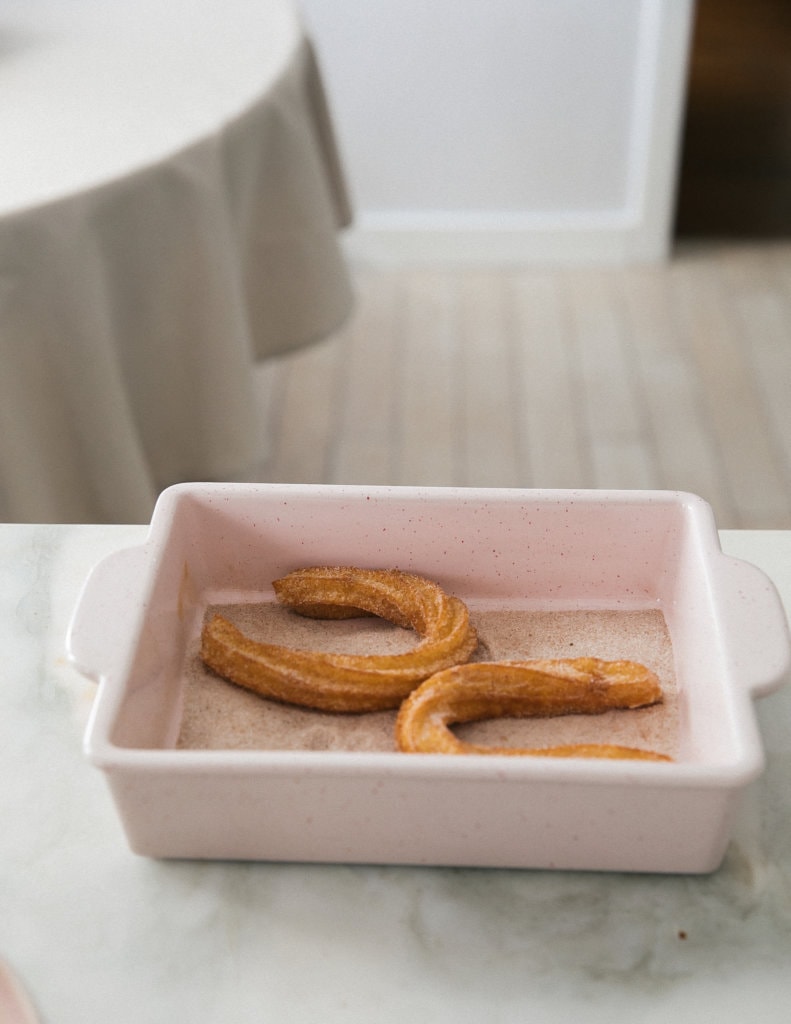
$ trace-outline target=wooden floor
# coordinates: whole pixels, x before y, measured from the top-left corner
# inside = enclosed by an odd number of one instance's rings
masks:
[[[270,450],[259,479],[282,482],[544,487],[665,488],[694,491],[710,501],[722,528],[791,528],[791,243],[684,245],[664,267],[616,269],[357,269],[357,310],[345,327],[325,342],[259,368],[258,381]]]

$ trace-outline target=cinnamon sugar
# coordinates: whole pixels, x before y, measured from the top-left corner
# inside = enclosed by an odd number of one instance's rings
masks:
[[[469,607],[481,643],[472,660],[590,657],[637,660],[657,673],[665,695],[663,703],[652,708],[610,712],[597,716],[566,716],[550,719],[497,719],[458,726],[458,734],[466,740],[484,744],[521,747],[583,742],[605,742],[646,748],[673,755],[677,745],[679,715],[670,636],[660,609],[621,611],[600,610],[544,611],[507,609],[478,611]],[[184,669],[184,705],[178,747],[184,749],[395,751],[393,733],[396,711],[356,714],[333,714],[281,704],[259,697],[216,676],[202,665],[197,635],[187,650]],[[212,606],[205,614],[221,613],[254,639],[308,649],[359,653],[396,653],[410,649],[416,642],[415,634],[374,617],[324,622],[301,617],[273,602]]]

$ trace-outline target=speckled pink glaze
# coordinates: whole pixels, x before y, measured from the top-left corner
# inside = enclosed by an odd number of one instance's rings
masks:
[[[175,486],[160,496],[146,544],[111,556],[95,568],[86,584],[69,633],[69,654],[84,674],[101,681],[85,740],[87,755],[106,775],[132,849],[147,856],[464,865],[663,872],[706,872],[719,866],[742,791],[763,769],[763,754],[751,701],[782,683],[789,664],[788,627],[775,587],[761,571],[722,553],[710,508],[694,495],[674,492],[510,490],[211,484]],[[311,563],[399,567],[430,577],[480,610],[661,610],[670,633],[678,696],[678,755],[673,764],[403,754],[365,751],[178,749],[184,697],[184,660],[209,604],[261,601],[274,577]]]

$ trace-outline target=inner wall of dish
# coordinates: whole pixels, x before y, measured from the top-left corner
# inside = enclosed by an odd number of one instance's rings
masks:
[[[163,541],[147,618],[148,650],[139,654],[127,694],[123,728],[114,738],[121,746],[175,746],[182,721],[185,682],[183,668],[188,643],[194,642],[207,605],[232,602],[254,603],[272,599],[271,580],[297,567],[314,564],[350,564],[408,569],[433,579],[480,610],[540,611],[607,610],[625,613],[660,609],[669,627],[680,697],[678,711],[680,756],[697,758],[720,743],[716,729],[698,726],[698,705],[710,703],[712,676],[700,680],[701,651],[710,651],[705,581],[699,580],[698,544],[692,515],[683,503],[668,501],[611,503],[564,497],[547,501],[525,501],[524,494],[497,494],[497,500],[475,497],[407,501],[400,497],[333,494],[319,497],[290,489],[265,490],[233,502],[220,495],[200,499],[187,495],[175,511],[171,529]]]
[[[526,492],[472,492],[431,493],[429,497],[403,497],[398,493],[328,491],[316,497],[310,489],[274,488],[231,501],[220,492],[202,499],[186,495],[176,510],[168,546],[178,548],[198,589],[205,593],[249,594],[251,599],[269,594],[271,580],[298,567],[319,564],[398,568],[421,573],[449,590],[479,601],[506,599],[509,603],[598,604],[631,607],[660,602],[671,587],[689,517],[687,507],[673,500],[607,502],[589,496],[526,500]]]

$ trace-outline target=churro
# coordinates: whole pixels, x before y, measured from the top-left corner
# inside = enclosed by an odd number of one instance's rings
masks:
[[[411,651],[399,654],[361,655],[308,651],[251,640],[225,618],[217,614],[204,626],[201,639],[201,658],[206,665],[225,679],[268,698],[327,711],[358,712],[397,708],[405,697],[424,680],[439,671],[467,660],[477,647],[477,637],[464,602],[447,594],[435,583],[414,574],[393,570],[372,570],[349,567],[314,567],[295,571],[272,583],[278,600],[300,614],[318,618],[343,618],[363,614],[375,615],[416,632],[422,638]]]
[[[487,754],[534,756],[617,758],[668,761],[666,755],[629,747],[605,744],[575,744],[542,748],[519,748],[483,746],[462,741],[448,728],[452,724],[499,717],[546,717],[570,714],[596,714],[615,709],[632,709],[659,703],[662,698],[661,686],[654,673],[635,662],[579,658],[550,660],[485,662],[462,665],[438,672],[415,689],[403,702],[396,722],[396,740],[399,750],[411,753]]]

